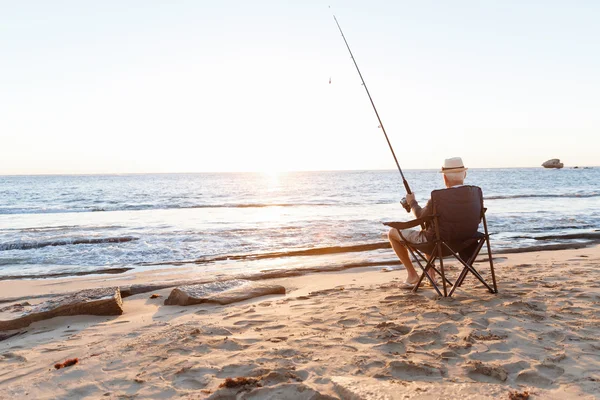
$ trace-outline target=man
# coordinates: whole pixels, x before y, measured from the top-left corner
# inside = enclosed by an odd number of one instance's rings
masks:
[[[409,243],[419,244],[432,241],[435,236],[435,232],[432,226],[425,230],[409,229],[401,230],[402,238],[397,228],[390,228],[388,235],[389,240],[394,251],[406,268],[408,273],[407,279],[402,285],[403,288],[412,289],[418,281],[420,276],[416,271],[412,263],[402,237]],[[441,170],[446,188],[458,187],[463,185],[467,170],[464,166],[462,159],[459,157],[445,159],[444,165]],[[410,207],[416,218],[421,218],[432,214],[432,207],[430,199],[424,208],[420,207],[415,198],[414,193],[406,195],[406,200]],[[435,273],[432,271],[427,273],[435,281]]]

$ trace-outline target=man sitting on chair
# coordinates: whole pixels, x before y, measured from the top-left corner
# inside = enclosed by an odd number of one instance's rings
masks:
[[[420,244],[434,241],[435,237],[435,232],[433,226],[423,230],[411,229],[404,229],[400,231],[394,227],[389,230],[388,237],[391,245],[394,251],[406,268],[408,273],[407,279],[403,284],[403,288],[412,289],[419,280],[420,276],[416,271],[412,263],[402,237],[408,242],[414,244]],[[462,159],[460,157],[450,158],[445,160],[444,165],[440,171],[443,174],[444,182],[447,189],[463,185],[467,170],[464,166]],[[432,214],[432,208],[431,199],[423,208],[418,205],[414,193],[406,195],[406,200],[410,207],[416,218],[421,218]],[[428,272],[429,276],[435,281],[434,271]]]

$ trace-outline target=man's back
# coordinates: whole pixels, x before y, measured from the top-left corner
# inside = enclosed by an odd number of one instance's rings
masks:
[[[481,215],[483,207],[483,197],[481,189],[476,186],[467,185],[432,191],[431,196],[431,202],[427,205],[432,207],[438,217],[438,225],[440,232],[440,237],[444,240],[450,242],[462,241],[473,237],[477,232],[481,219]],[[435,239],[435,229],[432,225],[427,228],[426,235],[429,242]]]

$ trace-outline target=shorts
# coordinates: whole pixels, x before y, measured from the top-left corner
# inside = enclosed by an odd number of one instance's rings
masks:
[[[400,241],[403,242],[402,237],[404,237],[408,243],[415,244],[420,244],[427,243],[428,241],[425,235],[425,230],[407,229],[402,230],[398,230],[402,236],[399,236]]]

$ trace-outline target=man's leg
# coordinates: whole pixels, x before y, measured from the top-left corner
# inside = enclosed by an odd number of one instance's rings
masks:
[[[405,267],[408,273],[407,279],[406,281],[410,283],[416,283],[419,279],[419,275],[416,271],[411,261],[410,257],[406,248],[403,244],[398,232],[396,228],[391,228],[388,234],[388,238],[393,249],[396,254],[402,263]]]
[[[391,228],[388,234],[388,238],[393,249],[396,254],[400,260],[407,270],[408,274],[406,281],[410,283],[417,283],[421,275],[417,273],[413,265],[409,255],[408,251],[404,245],[402,240],[399,234],[397,229]],[[430,268],[427,273],[430,278],[435,282],[436,282],[435,272]]]

